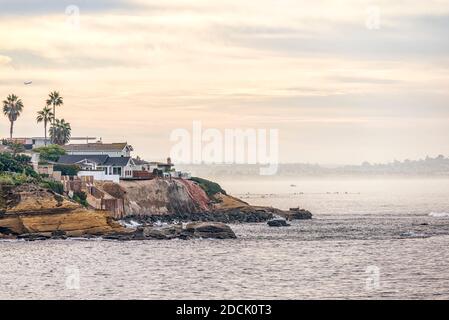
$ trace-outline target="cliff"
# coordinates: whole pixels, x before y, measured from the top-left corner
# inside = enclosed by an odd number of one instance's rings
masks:
[[[51,238],[80,237],[84,237],[105,235],[120,232],[126,232],[126,229],[113,220],[106,212],[89,210],[63,196],[56,194],[50,190],[38,186],[33,184],[24,184],[19,186],[0,185],[0,238],[14,238],[19,237],[32,239]]]
[[[213,188],[216,193],[211,192],[207,185],[207,180],[201,179],[201,184],[192,180],[174,179],[154,179],[142,181],[121,181],[119,185],[111,182],[97,183],[96,185],[99,189],[116,198],[123,199],[124,207],[124,214],[115,218],[124,219],[131,218],[147,222],[158,221],[207,221],[232,222],[259,222],[268,220],[277,215],[292,219],[306,219],[311,218],[311,214],[305,210],[294,215],[289,212],[270,207],[253,206],[239,199],[226,194],[224,190],[218,187]]]
[[[210,207],[209,204],[210,200],[202,189],[192,182],[178,179],[169,180],[161,179],[152,179],[154,180],[130,181],[122,181],[118,184],[110,182],[97,183],[97,187],[114,197],[124,200],[125,212],[125,216],[145,216],[149,214],[157,216],[175,214],[190,214],[209,211]]]

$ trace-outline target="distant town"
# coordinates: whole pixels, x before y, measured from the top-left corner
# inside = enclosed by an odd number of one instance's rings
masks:
[[[394,161],[389,163],[373,163],[365,162],[359,165],[323,166],[325,165],[302,163],[279,163],[276,177],[281,178],[293,177],[334,176],[363,176],[361,175],[373,176],[449,176],[449,158],[443,155],[439,155],[435,157],[427,157],[423,159],[413,160]],[[240,164],[229,164],[187,165],[185,164],[178,167],[190,172],[194,175],[202,176],[211,178],[215,177],[220,178],[240,176],[238,177],[260,177],[258,165]]]

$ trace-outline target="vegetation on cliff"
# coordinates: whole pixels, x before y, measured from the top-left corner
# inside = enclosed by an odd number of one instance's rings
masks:
[[[30,157],[23,155],[15,155],[7,153],[0,153],[0,185],[8,185],[15,186],[25,184],[25,183],[38,185],[47,189],[49,189],[59,194],[63,194],[63,187],[61,183],[44,177],[35,172],[29,163]]]
[[[23,173],[29,176],[37,177],[37,174],[29,164],[30,160],[30,157],[23,155],[15,155],[8,153],[0,153],[0,172]]]
[[[225,194],[226,196],[226,191],[222,189],[220,185],[219,184],[206,179],[201,178],[197,177],[192,177],[191,180],[197,183],[206,193],[209,197],[213,197],[213,196],[218,193]]]

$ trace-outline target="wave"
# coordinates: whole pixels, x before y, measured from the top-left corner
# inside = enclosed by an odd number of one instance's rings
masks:
[[[429,216],[434,217],[449,217],[449,213],[445,212],[431,212],[429,215]]]
[[[422,233],[418,233],[411,231],[407,231],[409,232],[404,232],[400,234],[401,237],[418,238],[423,238],[430,237],[427,235]]]
[[[136,228],[142,225],[142,224],[139,223],[133,220],[127,221],[120,220],[119,223],[123,226],[129,228]]]

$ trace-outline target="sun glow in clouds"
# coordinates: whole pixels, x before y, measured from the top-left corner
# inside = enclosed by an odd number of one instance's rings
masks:
[[[201,120],[204,126],[222,131],[228,128],[281,128],[279,161],[357,163],[367,160],[380,162],[438,154],[449,148],[448,103],[449,67],[447,29],[449,1],[338,1],[264,1],[243,3],[239,1],[76,1],[47,1],[3,0],[0,23],[0,96],[16,93],[25,103],[24,113],[15,125],[18,136],[41,136],[40,127],[31,125],[48,92],[58,89],[67,101],[59,114],[72,123],[73,135],[101,136],[105,141],[127,141],[147,153],[140,156],[152,159],[164,158],[172,148],[168,138],[173,129],[191,127],[192,121]],[[8,121],[1,121],[0,132],[7,132]],[[29,86],[22,85],[28,78],[34,82]]]

